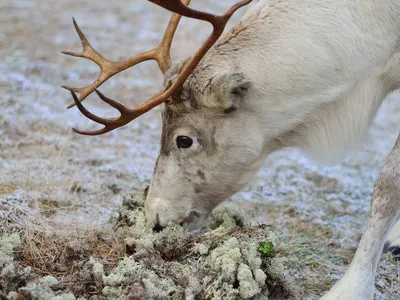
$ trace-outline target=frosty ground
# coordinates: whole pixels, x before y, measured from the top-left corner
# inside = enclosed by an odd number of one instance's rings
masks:
[[[156,46],[171,15],[146,1],[63,1],[5,0],[0,5],[0,167],[0,220],[3,232],[27,228],[41,232],[61,232],[76,239],[82,229],[98,230],[102,226],[108,226],[110,218],[116,216],[124,195],[141,191],[150,181],[159,146],[161,122],[159,109],[150,112],[124,128],[100,137],[82,137],[72,133],[71,126],[83,129],[96,127],[78,113],[76,109],[65,109],[71,101],[70,93],[61,89],[60,85],[82,86],[94,80],[99,72],[97,66],[80,59],[73,59],[62,55],[61,50],[79,50],[81,46],[72,25],[71,17],[75,17],[94,47],[111,60],[123,59]],[[382,107],[364,144],[334,165],[329,166],[314,162],[296,150],[281,151],[270,156],[251,184],[226,202],[246,212],[246,225],[268,224],[278,237],[277,255],[283,258],[287,277],[293,279],[299,287],[297,299],[316,299],[342,275],[351,260],[364,227],[369,210],[373,184],[399,132],[400,106],[399,96],[395,94]],[[105,94],[130,106],[136,105],[161,87],[162,78],[154,63],[147,63],[110,79],[101,89]],[[173,58],[182,58],[191,54],[205,38],[210,28],[194,21],[183,20],[173,46]],[[400,265],[388,254],[379,265],[376,289],[378,299],[398,299],[400,295]],[[235,1],[208,1],[193,1],[194,7],[220,13]],[[117,113],[100,103],[96,96],[91,96],[85,103],[96,113],[107,116]],[[239,20],[245,10],[241,10],[230,22],[230,27]]]

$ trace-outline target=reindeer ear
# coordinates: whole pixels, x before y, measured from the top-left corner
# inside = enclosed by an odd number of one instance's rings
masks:
[[[231,73],[229,74],[220,75],[215,81],[214,85],[216,93],[218,99],[218,103],[224,110],[224,112],[228,113],[233,111],[240,107],[241,100],[245,97],[248,91],[251,86],[251,82],[245,77],[243,73]]]

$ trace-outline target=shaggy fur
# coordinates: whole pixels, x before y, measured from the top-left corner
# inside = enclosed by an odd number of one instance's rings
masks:
[[[175,96],[165,106],[163,114],[163,129],[161,149],[146,203],[146,212],[149,220],[164,226],[170,221],[182,221],[193,215],[205,217],[218,204],[239,190],[247,183],[269,153],[285,147],[299,147],[311,154],[314,158],[329,161],[339,156],[362,140],[384,99],[400,86],[400,2],[396,0],[377,1],[369,0],[277,0],[269,1],[261,0],[250,9],[244,18],[217,42],[203,59],[185,84],[180,94]],[[376,264],[372,268],[374,272],[367,272],[364,260],[357,261],[357,255],[347,278],[351,278],[350,283],[340,282],[338,286],[326,299],[338,299],[347,293],[353,296],[345,299],[372,299],[372,290],[368,286],[374,279]],[[384,238],[399,208],[398,202],[394,202],[395,215],[377,230],[365,232],[374,246],[366,247],[362,242],[359,250],[375,256],[382,251],[383,244],[373,242],[379,232]],[[195,143],[188,149],[179,149],[176,145],[176,138],[180,135],[190,136]],[[166,87],[173,82],[185,62],[172,67],[166,75]],[[377,196],[374,201],[376,208],[395,200],[393,194],[386,196]],[[382,220],[377,217],[371,217],[369,225],[373,227]]]

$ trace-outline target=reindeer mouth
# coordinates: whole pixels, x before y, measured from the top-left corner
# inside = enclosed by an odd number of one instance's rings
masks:
[[[191,211],[187,217],[182,221],[178,224],[187,230],[188,231],[194,233],[199,232],[203,229],[205,221],[207,214],[199,214],[201,213],[195,211]],[[156,232],[160,232],[165,228],[160,225],[159,217],[157,213],[157,220],[155,225],[152,230]]]
[[[182,226],[184,226],[200,218],[201,215],[197,212],[196,211],[192,211],[188,214],[190,215],[184,219],[180,224]]]

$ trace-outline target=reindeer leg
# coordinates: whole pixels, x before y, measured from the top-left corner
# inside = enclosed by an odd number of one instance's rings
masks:
[[[400,218],[392,229],[390,233],[384,248],[384,253],[390,252],[394,255],[397,260],[400,260]]]
[[[373,199],[371,205],[372,207],[365,231],[363,235],[358,248],[351,264],[344,276],[322,299],[325,300],[343,300],[372,300],[374,295],[374,287],[376,270],[385,242],[387,236],[400,211],[400,134],[391,153],[387,159],[382,171],[374,187]]]

